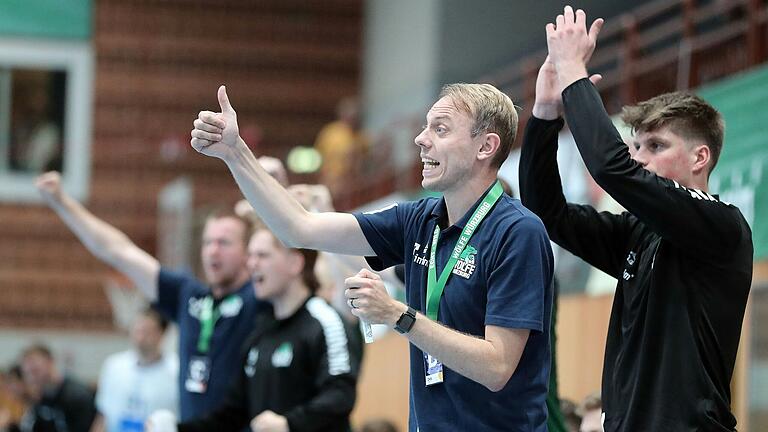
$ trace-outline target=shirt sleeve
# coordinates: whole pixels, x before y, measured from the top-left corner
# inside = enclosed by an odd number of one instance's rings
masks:
[[[152,305],[167,318],[172,321],[178,322],[178,314],[180,301],[184,285],[188,282],[189,278],[186,274],[171,271],[161,267],[158,277],[158,296],[157,301]]]
[[[365,257],[372,269],[379,271],[404,262],[404,238],[406,225],[415,203],[398,203],[373,212],[355,213],[354,214],[368,242],[376,254],[376,257]]]
[[[523,204],[541,218],[551,239],[565,249],[608,274],[617,278],[623,267],[623,260],[632,225],[627,214],[615,215],[608,212],[599,212],[590,206],[567,203],[563,193],[557,162],[557,146],[558,134],[564,123],[562,119],[547,121],[531,117],[526,127],[521,152],[519,174],[521,200]]]
[[[528,329],[538,333],[543,332],[547,293],[551,286],[553,275],[553,262],[550,244],[545,229],[539,220],[532,215],[517,220],[503,238],[495,263],[491,271],[488,285],[485,324],[511,328]]]
[[[565,114],[580,153],[590,173],[597,183],[620,204],[664,239],[700,257],[715,260],[730,253],[744,237],[743,228],[746,224],[737,208],[722,202],[706,192],[682,186],[673,180],[658,176],[631,159],[627,146],[622,140],[607,114],[597,91],[586,78],[572,84],[563,91]]]

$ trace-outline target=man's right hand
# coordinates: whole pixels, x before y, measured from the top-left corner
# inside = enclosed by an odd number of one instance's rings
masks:
[[[36,179],[35,184],[40,193],[45,200],[50,203],[56,203],[61,202],[62,198],[61,179],[61,174],[55,171],[51,171],[41,175]]]
[[[208,156],[216,157],[225,160],[229,157],[240,141],[236,112],[230,103],[225,88],[222,84],[218,90],[218,96],[221,112],[201,111],[194,123],[194,128],[191,132],[191,145],[197,151]]]

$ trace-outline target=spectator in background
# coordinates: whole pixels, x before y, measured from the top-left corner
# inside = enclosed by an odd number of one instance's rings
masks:
[[[62,104],[57,105],[54,94],[58,91],[57,84],[62,85],[55,73],[47,71],[14,71],[13,105],[11,116],[10,169],[18,171],[27,172],[35,174],[54,169],[61,169],[62,163]]]
[[[577,408],[576,404],[572,401],[568,399],[560,399],[560,410],[562,414],[565,421],[566,427],[569,432],[579,432],[581,421],[582,420],[580,416],[577,412]]]
[[[49,348],[43,345],[33,345],[24,350],[21,361],[22,372],[24,381],[30,393],[33,403],[22,420],[20,427],[21,432],[88,432],[96,413],[94,402],[94,395],[91,389],[82,383],[70,377],[63,376],[58,369],[53,356]]]
[[[579,432],[603,432],[602,419],[602,403],[601,401],[600,392],[596,392],[587,396],[581,403],[577,409],[577,412],[582,418],[579,429]]]
[[[163,315],[178,324],[180,365],[179,386],[181,419],[185,420],[204,415],[222,402],[239,361],[239,348],[253,329],[256,313],[267,305],[255,298],[246,267],[247,245],[251,230],[251,221],[226,211],[209,215],[202,233],[201,259],[206,281],[202,282],[190,274],[175,272],[161,266],[158,260],[132,242],[124,233],[96,217],[62,190],[60,175],[55,172],[49,172],[37,178],[37,186],[46,202],[93,254],[127,276],[145,297],[156,305]]]
[[[322,164],[320,170],[320,181],[330,188],[331,192],[335,195],[344,187],[345,182],[358,181],[369,147],[369,139],[361,129],[361,117],[359,100],[353,96],[341,100],[337,106],[337,120],[324,126],[319,132],[313,147],[322,155]]]
[[[349,430],[348,416],[354,406],[356,395],[356,383],[360,359],[360,347],[350,343],[350,332],[337,312],[321,298],[314,296],[318,283],[313,270],[317,251],[286,248],[267,229],[257,229],[249,244],[249,266],[256,296],[272,304],[274,313],[261,313],[256,329],[242,348],[242,361],[225,403],[203,418],[175,425],[166,413],[158,413],[150,418],[149,429],[153,432],[236,432],[249,425],[253,432],[290,432],[312,431],[345,432]]]
[[[156,310],[147,307],[136,319],[130,331],[132,349],[112,355],[106,359],[101,371],[96,398],[98,415],[90,432],[141,432],[148,415],[156,410],[165,409],[177,415],[179,402],[177,381],[179,372],[178,357],[174,354],[166,354],[162,352],[163,337],[169,322]]]
[[[29,396],[24,383],[20,365],[15,364],[2,374],[2,386],[0,389],[0,432],[19,432],[19,423],[29,403]]]
[[[320,285],[315,295],[325,300],[338,311],[342,314],[348,324],[357,324],[360,320],[349,312],[344,295],[344,282],[346,278],[355,273],[362,267],[369,267],[363,257],[323,252],[318,252],[314,270]],[[320,184],[300,184],[288,185],[287,177],[284,166],[280,160],[269,156],[262,156],[257,159],[264,169],[283,186],[287,188],[288,192],[307,210],[316,213],[331,212],[335,211],[330,190],[327,186]],[[403,281],[396,276],[393,269],[387,269],[379,272],[389,292],[394,298],[404,290]],[[259,226],[263,224],[247,200],[242,200],[235,205],[235,210],[238,215],[252,219],[255,225]],[[377,338],[387,332],[382,326],[373,327],[373,337]],[[358,336],[357,332],[352,337]]]

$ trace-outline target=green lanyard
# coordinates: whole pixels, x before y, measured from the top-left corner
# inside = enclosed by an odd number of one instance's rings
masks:
[[[221,314],[219,307],[214,308],[214,299],[209,295],[201,300],[200,323],[200,332],[197,345],[197,349],[200,354],[206,354],[210,348],[210,343],[216,321],[218,320]]]
[[[438,225],[435,226],[431,245],[430,246],[430,258],[428,270],[427,285],[427,306],[426,313],[429,318],[437,321],[440,300],[448,279],[460,256],[468,244],[477,227],[493,207],[503,192],[501,184],[497,181],[484,197],[481,203],[477,208],[465,226],[455,246],[451,255],[438,280],[436,276],[436,252],[440,229]]]

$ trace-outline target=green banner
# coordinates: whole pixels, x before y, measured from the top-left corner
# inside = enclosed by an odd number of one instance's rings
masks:
[[[0,36],[61,38],[70,39],[90,39],[92,30],[92,0],[1,0],[0,5]]]
[[[755,260],[768,259],[768,138],[763,128],[768,126],[768,67],[762,67],[699,89],[698,94],[718,109],[724,115],[726,126],[725,142],[719,162],[710,179],[710,193],[717,193],[723,201],[729,202],[739,207],[752,228]]]

